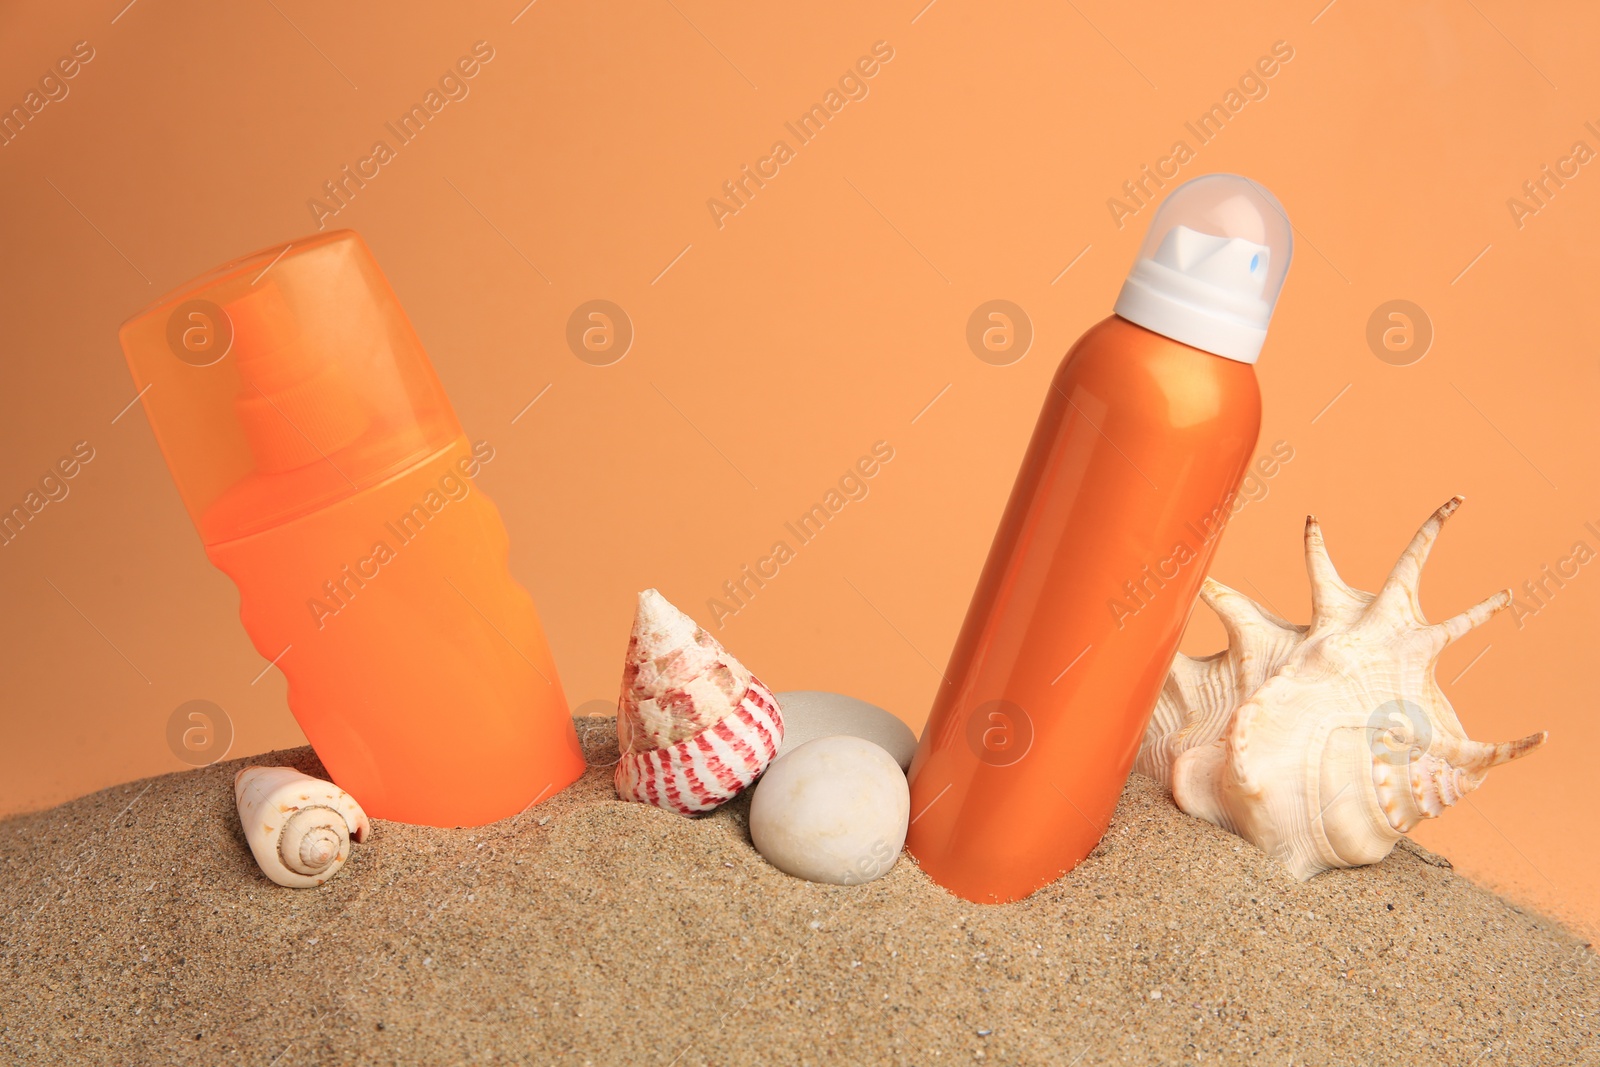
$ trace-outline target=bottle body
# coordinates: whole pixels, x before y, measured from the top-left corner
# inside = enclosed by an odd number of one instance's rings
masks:
[[[242,621],[260,655],[275,662],[288,680],[290,709],[335,781],[376,817],[437,826],[478,825],[515,814],[575,781],[585,766],[552,658],[532,600],[508,573],[508,538],[496,507],[472,481],[483,458],[462,437],[398,474],[319,510],[246,536],[207,545],[208,556],[240,589]],[[218,510],[247,510],[271,488],[248,480],[218,503]]]
[[[1071,869],[1093,849],[1107,827],[1257,440],[1261,402],[1252,365],[1190,347],[1114,316],[1091,328],[1069,352],[1053,381],[911,768],[912,822],[906,845],[933,879],[965,899],[991,903],[1021,899]]]

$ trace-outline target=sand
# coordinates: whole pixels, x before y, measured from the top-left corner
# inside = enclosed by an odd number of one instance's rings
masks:
[[[1177,811],[1157,784],[1135,776],[1099,851],[1060,882],[1015,905],[980,907],[947,895],[905,858],[887,877],[863,887],[824,887],[789,878],[765,864],[748,843],[746,800],[694,821],[614,799],[607,764],[616,756],[611,719],[578,720],[594,769],[566,792],[516,818],[480,829],[445,831],[382,823],[341,874],[318,891],[279,889],[256,871],[233,808],[231,778],[242,761],[132,783],[0,823],[0,1062],[213,1064],[404,1063],[716,1064],[753,1063],[1356,1064],[1411,1062],[1469,1065],[1600,1064],[1600,972],[1593,950],[1556,925],[1459,878],[1445,860],[1404,843],[1382,864],[1296,882],[1250,845]],[[252,759],[322,773],[309,748]]]

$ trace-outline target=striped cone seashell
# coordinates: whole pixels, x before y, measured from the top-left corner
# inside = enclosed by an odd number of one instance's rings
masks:
[[[615,785],[621,799],[649,804],[688,815],[713,809],[748,788],[774,758],[783,738],[782,712],[772,693],[712,637],[652,588],[639,594],[638,607],[625,665],[617,717],[620,758],[615,770]]]
[[[350,854],[350,842],[363,843],[371,834],[370,821],[358,803],[334,784],[305,775],[291,767],[246,766],[235,775],[235,796],[242,827],[259,868],[273,881],[289,888],[309,888],[321,885],[340,870]]]
[[[1207,578],[1200,596],[1220,617],[1230,638],[1227,650],[1202,659],[1176,656],[1134,767],[1168,786],[1179,808],[1253,842],[1303,880],[1329,868],[1376,863],[1424,818],[1437,817],[1484,781],[1489,769],[1527,754],[1547,740],[1542,731],[1513,742],[1490,744],[1469,739],[1433,675],[1441,651],[1512,602],[1508,589],[1441,623],[1429,624],[1422,614],[1418,592],[1422,567],[1444,522],[1463,501],[1458,495],[1441,507],[1419,530],[1376,595],[1352,589],[1336,573],[1315,518],[1306,519],[1305,550],[1312,591],[1312,621],[1307,627],[1291,624],[1221,584]]]

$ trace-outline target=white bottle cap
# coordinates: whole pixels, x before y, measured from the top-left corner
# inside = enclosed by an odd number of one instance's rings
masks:
[[[1247,363],[1256,362],[1292,256],[1293,232],[1283,208],[1268,190],[1247,178],[1230,174],[1212,174],[1193,179],[1176,188],[1158,209],[1114,308],[1116,315],[1192,347]]]

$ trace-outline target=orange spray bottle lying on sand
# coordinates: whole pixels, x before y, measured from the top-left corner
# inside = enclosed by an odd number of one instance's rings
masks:
[[[508,538],[497,510],[473,481],[495,453],[490,442],[468,442],[414,331],[365,244],[353,232],[340,230],[237,260],[169,295],[123,325],[120,338],[153,429],[212,562],[239,588],[242,620],[258,652],[284,672],[294,715],[333,779],[374,817],[439,826],[478,825],[515,814],[576,780],[585,766],[551,654],[531,599],[508,573]]]
[[[912,817],[907,846],[930,876],[963,899],[1001,903],[1023,898],[1073,868],[1097,845],[1110,820],[1258,438],[1260,398],[1253,368],[1292,255],[1292,231],[1280,204],[1259,185],[1234,175],[1208,175],[1176,188],[1157,212],[1111,317],[1093,327],[1075,344],[1057,371],[911,767]]]

